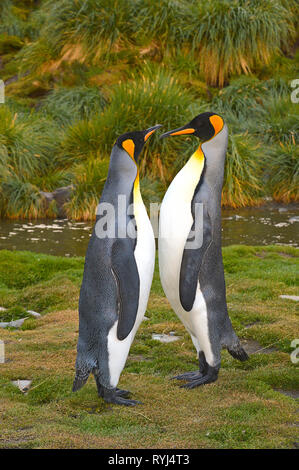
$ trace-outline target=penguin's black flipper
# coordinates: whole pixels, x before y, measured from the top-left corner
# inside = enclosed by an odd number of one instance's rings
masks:
[[[117,239],[113,245],[111,258],[112,264],[112,270],[117,284],[118,294],[118,310],[119,318],[117,330],[117,336],[119,340],[125,339],[131,331],[135,323],[139,302],[139,288],[140,282],[139,275],[134,255],[132,240],[124,239]]]
[[[185,247],[183,254],[180,273],[180,284],[179,286],[180,300],[183,307],[186,311],[192,310],[196,294],[200,270],[206,253],[212,241],[212,223],[205,203],[202,206],[203,214],[202,221],[203,219],[202,234],[202,244],[198,248],[190,246],[189,248]],[[190,241],[199,236],[198,230],[202,227],[196,227],[195,221],[197,218],[196,216],[186,243],[190,244]],[[201,236],[200,238],[197,244],[201,243]],[[195,246],[196,242],[192,242]]]

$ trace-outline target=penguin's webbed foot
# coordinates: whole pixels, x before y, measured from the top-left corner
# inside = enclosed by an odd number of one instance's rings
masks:
[[[109,395],[114,394],[118,397],[127,398],[132,394],[129,390],[125,390],[117,388],[113,389],[108,389],[103,386],[100,382],[99,378],[97,374],[94,374],[96,382],[98,392],[98,396],[105,399],[106,396],[111,396]]]
[[[171,380],[175,380],[173,379],[180,380],[184,380],[189,381],[202,377],[202,375],[200,371],[194,371],[192,372],[188,372],[172,377]]]
[[[205,355],[203,351],[200,351],[198,355],[199,365],[199,370],[197,371],[192,372],[188,372],[172,377],[172,379],[182,380],[191,381],[200,379],[207,374],[209,367],[209,366],[206,360]]]
[[[143,404],[139,401],[126,398],[130,395],[130,392],[126,390],[118,389],[120,388],[109,389],[101,385],[101,387],[99,387],[99,396],[102,398],[108,403],[127,406],[134,406],[138,404]]]
[[[116,392],[115,390],[116,395],[120,397],[127,398],[131,395],[131,391],[127,390],[123,390],[123,389],[116,388]]]
[[[127,399],[122,397],[115,394],[115,396],[108,398],[104,397],[104,400],[108,403],[127,406],[135,406],[139,404],[142,404],[142,402],[135,400],[131,399]]]
[[[180,386],[180,388],[192,389],[198,387],[198,386],[208,384],[216,381],[218,377],[219,367],[216,367],[208,366],[208,370],[207,370],[206,374],[200,374],[200,376],[191,380],[186,384]]]

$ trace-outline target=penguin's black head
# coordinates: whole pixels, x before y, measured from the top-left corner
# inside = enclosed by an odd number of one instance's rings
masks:
[[[150,136],[158,129],[163,126],[159,124],[145,130],[129,132],[122,135],[117,139],[116,144],[119,148],[124,149],[131,157],[137,164],[138,158],[142,150],[145,143]]]
[[[222,129],[224,125],[224,121],[218,114],[211,112],[206,112],[200,114],[193,119],[187,124],[179,128],[169,131],[161,135],[160,138],[163,138],[168,136],[185,135],[194,135],[204,141],[208,141],[218,134]]]

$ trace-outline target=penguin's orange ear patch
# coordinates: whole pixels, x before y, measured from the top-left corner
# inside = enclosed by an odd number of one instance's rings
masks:
[[[209,118],[209,119],[215,130],[215,135],[216,135],[222,130],[224,123],[221,117],[217,115],[214,115]]]
[[[122,142],[122,146],[131,157],[133,159],[134,159],[135,145],[133,141],[134,140],[128,139]]]

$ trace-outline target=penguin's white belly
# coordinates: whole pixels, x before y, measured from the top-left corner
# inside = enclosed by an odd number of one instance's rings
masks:
[[[138,270],[140,283],[139,296],[139,303],[134,327],[128,336],[124,340],[120,341],[117,337],[117,329],[118,321],[115,322],[108,335],[108,346],[109,362],[110,382],[112,387],[116,387],[121,373],[125,365],[131,344],[135,336],[136,332],[142,321],[146,310],[153,276],[155,259],[155,243],[153,230],[143,203],[138,204],[138,217],[136,213],[137,235],[137,239],[134,254]]]
[[[206,302],[201,292],[199,282],[193,307],[189,312],[185,311],[180,301],[179,290],[179,285],[181,265],[185,245],[193,223],[193,219],[191,211],[191,203],[195,188],[186,188],[186,174],[182,174],[184,169],[183,169],[172,182],[163,200],[160,211],[159,234],[159,267],[162,286],[167,297],[173,309],[184,325],[190,334],[197,351],[204,350],[207,360],[211,365],[213,362],[213,356],[209,339]]]

